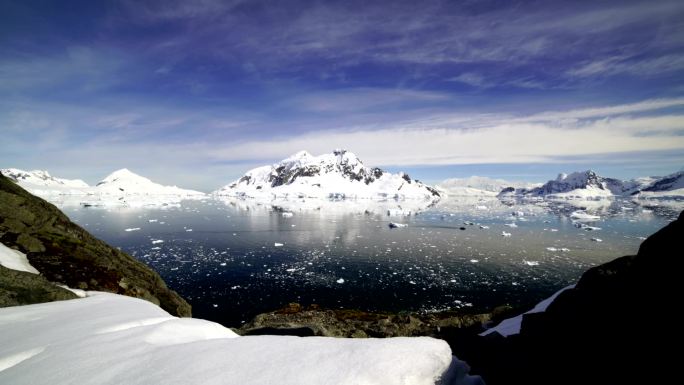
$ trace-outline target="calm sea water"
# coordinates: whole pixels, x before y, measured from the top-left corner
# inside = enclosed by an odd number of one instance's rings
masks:
[[[643,239],[676,218],[677,208],[638,206],[628,201],[615,201],[550,204],[503,203],[495,199],[487,200],[453,198],[412,216],[389,216],[385,209],[346,211],[340,202],[327,203],[321,207],[289,208],[291,216],[278,207],[230,201],[186,201],[176,207],[140,209],[110,209],[62,207],[69,217],[98,237],[131,254],[160,273],[171,288],[177,291],[192,304],[194,316],[237,327],[259,313],[279,308],[290,302],[320,305],[327,308],[350,308],[375,311],[431,311],[467,307],[484,309],[506,303],[527,306],[574,282],[588,268],[623,255],[635,253]],[[570,214],[579,209],[600,216],[599,220],[585,223],[597,229],[579,229]],[[390,229],[389,221],[407,224],[401,228]]]

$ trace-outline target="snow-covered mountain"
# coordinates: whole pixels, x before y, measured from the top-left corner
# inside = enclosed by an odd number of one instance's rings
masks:
[[[643,177],[626,181],[601,176],[590,170],[568,174],[560,174],[555,180],[551,180],[541,186],[531,189],[521,188],[523,189],[507,188],[499,192],[499,197],[513,196],[576,199],[592,199],[609,198],[617,196],[657,197],[674,196],[684,196],[684,172],[676,173],[663,178],[659,177]]]
[[[176,186],[166,186],[153,182],[149,179],[136,174],[125,168],[113,172],[97,184],[94,189],[97,193],[104,194],[125,196],[136,195],[166,195],[189,196],[204,196],[204,193],[192,190],[182,189]]]
[[[7,177],[20,184],[25,185],[62,188],[66,189],[73,188],[85,188],[89,187],[87,183],[79,179],[72,180],[53,177],[47,171],[39,170],[26,171],[13,168],[7,168],[5,169],[0,169],[0,172]]]
[[[684,197],[684,171],[680,171],[655,180],[646,187],[641,189],[635,194],[642,198],[657,198],[680,197]]]
[[[272,199],[322,198],[327,199],[364,199],[383,200],[387,199],[402,200],[408,199],[437,200],[440,196],[437,190],[416,180],[413,180],[405,173],[391,174],[380,169],[367,167],[352,153],[345,150],[336,150],[331,153],[315,156],[305,151],[301,151],[273,165],[256,168],[249,171],[242,177],[230,184],[214,192],[215,196],[224,196]]]
[[[508,187],[512,187],[516,189],[531,189],[540,185],[524,182],[513,182],[500,179],[494,179],[486,177],[474,176],[466,178],[453,178],[447,179],[438,184],[436,187],[451,196],[495,196],[504,189]]]
[[[95,186],[90,186],[80,180],[70,180],[52,177],[47,171],[26,171],[15,169],[1,169],[2,173],[33,194],[59,205],[69,205],[78,204],[90,206],[136,206],[165,205],[177,203],[184,199],[200,199],[205,198],[206,194],[197,191],[182,189],[175,186],[164,186],[134,173],[127,169],[120,169],[110,174]]]

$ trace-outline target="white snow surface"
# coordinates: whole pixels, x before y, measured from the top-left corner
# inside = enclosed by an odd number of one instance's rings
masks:
[[[430,338],[347,339],[318,337],[258,336],[239,337],[229,329],[215,323],[198,319],[172,317],[160,308],[146,301],[108,293],[88,292],[87,298],[0,309],[0,383],[19,385],[26,384],[45,385],[76,384],[200,384],[204,385],[223,384],[247,385],[254,384],[305,385],[312,384],[417,385],[440,384],[482,384],[480,377],[467,376],[468,366],[453,357],[446,342]]]
[[[336,150],[331,153],[315,156],[305,151],[301,151],[273,165],[260,167],[250,170],[239,179],[214,192],[214,196],[223,196],[245,198],[254,198],[263,200],[312,198],[337,200],[348,199],[399,200],[415,199],[420,200],[439,200],[430,190],[430,187],[410,178],[404,173],[393,174],[374,168],[366,167],[355,154],[344,150]]]
[[[497,332],[505,337],[520,333],[523,316],[524,314],[528,314],[544,312],[555,299],[559,295],[564,291],[575,287],[575,285],[570,285],[558,291],[548,298],[540,302],[532,309],[518,316],[503,320],[497,325],[480,334],[482,336],[484,336],[494,332]]]
[[[15,169],[2,169],[2,173],[31,193],[58,205],[116,206],[137,207],[176,204],[185,199],[206,199],[206,194],[197,191],[182,189],[175,186],[165,186],[151,181],[124,168],[110,174],[95,186],[90,186],[79,180],[72,181],[51,177],[47,171],[32,171],[28,172]]]
[[[17,250],[11,249],[0,242],[0,265],[1,265],[9,269],[28,272],[30,273],[39,274],[39,273],[29,262],[25,254]]]

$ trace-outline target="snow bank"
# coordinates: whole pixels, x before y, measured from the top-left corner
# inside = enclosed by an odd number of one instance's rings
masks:
[[[506,337],[512,335],[521,333],[520,332],[523,316],[524,314],[528,314],[544,312],[555,299],[559,295],[564,291],[575,287],[575,285],[571,285],[562,289],[555,293],[550,297],[540,302],[532,309],[522,314],[515,317],[503,320],[497,325],[480,334],[482,336],[484,336],[496,332]]]
[[[30,264],[25,254],[17,250],[11,249],[0,242],[0,265],[1,265],[9,269],[28,272],[30,273],[39,274],[39,272],[32,266]]]
[[[316,337],[264,336],[239,337],[229,329],[215,323],[196,319],[181,319],[170,316],[160,308],[143,300],[106,293],[88,292],[88,298],[0,309],[0,383],[7,384],[207,384],[277,384],[281,385],[332,384],[396,385],[401,384],[479,384],[481,379],[467,375],[468,366],[453,358],[449,347],[444,341],[428,338],[344,339]]]

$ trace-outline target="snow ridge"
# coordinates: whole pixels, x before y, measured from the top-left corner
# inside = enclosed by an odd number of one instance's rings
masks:
[[[592,199],[611,198],[617,196],[653,197],[680,196],[684,195],[684,172],[680,172],[663,177],[644,177],[625,181],[613,178],[603,177],[590,170],[567,174],[559,174],[555,180],[551,180],[541,186],[532,189],[508,187],[499,192],[499,197],[511,197],[515,196],[530,197],[540,197],[574,199]]]

